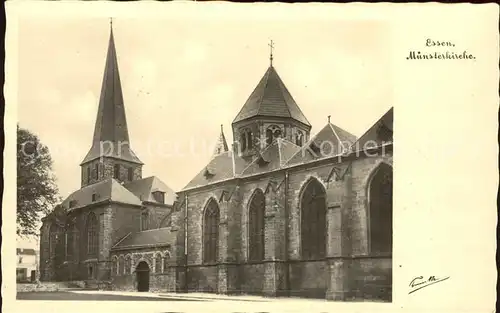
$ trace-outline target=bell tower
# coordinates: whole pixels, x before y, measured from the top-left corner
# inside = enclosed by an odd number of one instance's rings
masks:
[[[89,151],[81,163],[81,187],[86,186],[110,177],[114,178],[121,182],[126,182],[142,178],[142,163],[132,150],[130,144],[124,104],[113,32],[112,22],[111,20],[109,42],[99,103],[92,144]]]
[[[286,139],[296,145],[301,146],[309,139],[311,126],[279,76],[273,64],[274,56],[274,44],[272,40],[269,45],[270,49],[270,65],[265,73],[253,91],[232,123],[233,133],[233,137],[240,155],[244,158],[250,159],[280,138]]]

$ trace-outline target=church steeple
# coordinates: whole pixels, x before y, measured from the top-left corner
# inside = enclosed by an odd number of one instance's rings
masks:
[[[143,164],[131,149],[130,144],[122,91],[113,32],[112,21],[110,24],[110,34],[101,91],[97,115],[91,147],[81,164],[82,168],[91,163],[93,164],[97,159],[100,163],[105,158],[111,158],[122,165],[136,164],[133,167],[139,166]],[[98,166],[95,167],[97,181],[104,174],[104,170],[99,171]],[[82,173],[82,185],[84,179]],[[120,171],[115,169],[115,173]],[[87,176],[86,181],[90,181]],[[129,174],[128,176],[134,176]]]
[[[219,137],[215,147],[213,155],[215,156],[223,153],[228,152],[228,147],[226,139],[224,133],[223,129],[223,125],[221,124],[220,136]]]

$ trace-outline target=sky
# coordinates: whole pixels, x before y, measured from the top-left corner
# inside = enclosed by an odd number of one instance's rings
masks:
[[[359,137],[392,106],[391,59],[391,36],[389,24],[375,20],[336,20],[324,18],[275,18],[265,15],[247,14],[224,19],[193,14],[177,17],[173,15],[163,18],[114,18],[113,27],[131,146],[144,164],[143,177],[155,175],[176,191],[182,189],[209,161],[222,124],[229,144],[232,140],[231,123],[269,66],[269,40],[273,40],[275,49],[273,65],[312,126],[311,135],[327,124],[327,116],[331,114],[331,122]],[[61,198],[80,188],[80,164],[91,145],[101,86],[110,28],[109,18],[25,18],[18,21],[18,125],[35,133],[50,150]]]

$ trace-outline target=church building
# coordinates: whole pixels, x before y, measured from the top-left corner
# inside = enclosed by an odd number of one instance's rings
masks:
[[[199,292],[321,298],[335,300],[392,299],[392,199],[393,109],[389,110],[358,138],[329,120],[315,135],[311,134],[312,126],[285,85],[273,63],[272,49],[269,67],[232,122],[233,144],[228,145],[222,128],[212,158],[183,189],[175,193],[156,177],[142,178],[142,163],[132,150],[129,141],[113,35],[111,31],[100,101],[92,146],[81,164],[82,187],[62,202],[60,209],[44,218],[41,233],[41,274],[43,280],[75,280],[94,281],[116,290],[151,290],[178,292]]]

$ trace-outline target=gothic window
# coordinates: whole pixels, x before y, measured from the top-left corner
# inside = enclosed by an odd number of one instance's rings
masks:
[[[247,135],[248,145],[247,143],[248,149],[252,149],[253,147],[253,135],[251,131],[248,131]]]
[[[56,252],[56,249],[58,241],[59,238],[57,237],[59,236],[58,231],[58,226],[54,223],[53,223],[50,228],[49,233],[49,249],[50,257],[54,257]]]
[[[264,259],[264,227],[265,201],[265,197],[263,193],[260,189],[257,189],[254,194],[251,200],[249,210],[249,261],[259,261]]]
[[[118,260],[116,256],[113,256],[112,261],[112,276],[113,276],[117,275],[118,269]]]
[[[301,236],[302,258],[305,259],[319,259],[325,257],[326,247],[326,205],[325,190],[319,181],[315,179],[311,179],[307,184],[303,192],[301,202]]]
[[[114,173],[113,177],[116,179],[118,179],[120,175],[120,165],[118,164],[114,164]]]
[[[273,131],[271,129],[267,129],[266,132],[266,144],[269,145],[272,143],[273,139]]]
[[[73,256],[74,248],[74,241],[75,231],[75,227],[74,225],[70,225],[68,229],[66,235],[66,259],[71,260]]]
[[[165,253],[165,255],[163,259],[163,271],[166,272],[168,268],[168,263],[170,258],[170,254],[167,250]]]
[[[241,134],[241,151],[245,151],[247,146],[247,144],[246,133],[244,132],[242,133]]]
[[[384,163],[383,162],[375,171],[369,183],[368,193],[369,201],[369,233],[370,249],[372,253],[388,253],[392,252],[392,191],[393,187],[392,182],[392,167]]]
[[[95,179],[98,180],[99,178],[99,163],[96,163],[94,167],[95,167]]]
[[[128,169],[128,180],[131,181],[133,180],[133,173],[134,175],[133,170],[133,169],[134,168],[130,167]]]
[[[125,264],[124,268],[125,266],[124,274],[127,275],[131,274],[131,256],[129,255],[128,254],[125,258]]]
[[[218,231],[220,215],[219,214],[219,209],[218,205],[215,200],[211,199],[207,205],[204,216],[204,263],[214,263],[217,261],[218,251]]]
[[[296,145],[301,146],[303,145],[303,133],[301,131],[297,131],[296,136]]]
[[[86,227],[87,233],[87,251],[88,255],[93,255],[97,254],[98,242],[98,224],[96,216],[93,212],[88,215]]]
[[[90,184],[91,180],[91,171],[90,167],[86,167],[86,173],[87,183]]]
[[[149,228],[149,215],[147,211],[143,212],[142,211],[141,218],[141,229],[142,231],[150,229]]]
[[[125,261],[123,256],[122,255],[119,257],[118,266],[118,275],[123,275],[125,272]]]
[[[155,273],[161,273],[162,271],[162,257],[160,253],[157,253],[155,257]]]

